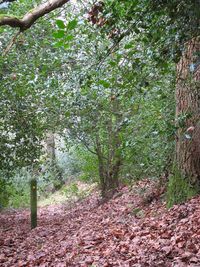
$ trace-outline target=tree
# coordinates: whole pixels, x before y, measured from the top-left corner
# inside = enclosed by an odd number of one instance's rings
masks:
[[[100,183],[102,191],[102,195],[111,195],[119,183],[119,175],[123,173],[125,175],[129,173],[132,177],[136,177],[136,172],[141,164],[144,174],[144,169],[148,168],[148,175],[153,174],[152,161],[159,162],[155,172],[157,174],[163,171],[163,158],[158,153],[167,154],[168,148],[164,143],[165,150],[161,149],[156,152],[156,148],[161,146],[156,144],[163,142],[158,138],[161,132],[166,136],[171,135],[170,130],[166,130],[173,113],[170,105],[168,116],[162,114],[163,105],[167,99],[166,92],[171,93],[167,79],[171,79],[170,75],[164,80],[160,81],[158,70],[146,51],[143,46],[137,44],[137,39],[128,37],[123,40],[112,55],[104,56],[101,62],[101,68],[98,68],[99,64],[99,58],[104,55],[108,44],[112,45],[112,40],[104,41],[104,35],[96,35],[95,28],[88,32],[91,35],[82,40],[79,39],[73,43],[73,48],[75,52],[73,56],[75,64],[73,69],[68,72],[68,80],[64,82],[64,87],[68,93],[64,102],[63,118],[67,119],[62,124],[67,126],[67,131],[71,138],[85,145],[88,150],[98,157],[98,162]],[[162,121],[164,116],[166,116],[166,124]],[[149,127],[144,120],[148,118]],[[91,47],[88,53],[88,43]],[[65,41],[60,38],[60,43]],[[144,161],[142,155],[147,158]],[[90,42],[85,41],[90,38]],[[97,70],[93,69],[97,65]],[[90,36],[95,35],[94,39]],[[169,115],[169,122],[167,119]]]
[[[183,54],[177,66],[177,74],[176,97],[176,118],[178,129],[177,135],[176,152],[176,158],[179,169],[184,177],[188,177],[191,183],[200,185],[200,117],[200,48],[200,40],[198,37],[192,39],[185,44],[185,49]]]
[[[199,177],[199,150],[194,148],[198,143],[197,139],[199,135],[198,124],[199,107],[198,100],[199,60],[196,54],[199,50],[196,36],[198,36],[199,22],[197,1],[188,2],[184,1],[177,2],[172,0],[166,2],[162,0],[152,1],[145,0],[141,1],[133,0],[118,1],[106,0],[103,5],[101,2],[94,4],[89,14],[89,22],[85,19],[81,20],[75,12],[69,15],[71,21],[57,20],[58,31],[54,32],[54,36],[58,41],[54,44],[69,60],[69,66],[60,59],[63,64],[67,65],[67,71],[64,67],[61,75],[53,73],[62,88],[62,96],[53,95],[55,101],[51,101],[49,93],[45,98],[56,111],[54,122],[57,122],[61,131],[68,127],[69,134],[81,142],[99,158],[99,174],[103,193],[107,192],[118,184],[118,176],[124,157],[125,143],[133,144],[137,138],[131,138],[126,134],[141,133],[133,122],[135,118],[141,121],[142,113],[140,108],[145,106],[144,102],[148,100],[149,95],[161,92],[161,97],[165,96],[164,91],[167,84],[166,79],[170,79],[168,85],[172,86],[174,70],[173,66],[183,57],[178,64],[177,93],[177,137],[177,144],[176,159],[183,175]],[[28,13],[21,19],[7,15],[0,17],[0,26],[7,25],[18,29],[22,32],[28,29],[41,17],[68,2],[68,1],[51,0],[40,5]],[[139,117],[130,112],[136,105],[141,113]],[[8,50],[17,38],[13,38],[8,46]],[[164,81],[163,91],[159,84],[160,80]],[[152,127],[151,131],[154,136],[157,131]],[[137,99],[134,103],[130,103],[130,98]],[[187,47],[186,52],[182,52],[184,46]],[[138,101],[141,97],[143,101],[141,105]],[[198,92],[194,97],[193,91]],[[136,127],[130,126],[130,122]],[[186,100],[184,105],[182,99]],[[64,127],[60,126],[62,121]],[[74,38],[75,34],[79,38]],[[188,69],[189,63],[190,73]],[[115,81],[113,77],[117,77]]]
[[[199,102],[200,93],[199,88],[200,75],[199,62],[200,44],[199,40],[200,18],[200,5],[199,1],[180,1],[180,3],[170,0],[168,4],[161,0],[156,8],[159,10],[164,9],[169,18],[170,27],[176,29],[175,36],[177,36],[177,40],[174,40],[172,44],[176,45],[177,76],[176,83],[176,124],[177,128],[176,145],[176,152],[175,150],[176,157],[175,161],[182,176],[186,178],[189,182],[199,187],[200,183],[200,170],[199,166],[200,160],[200,145],[199,141],[200,137],[199,120],[200,115]]]
[[[37,203],[36,199],[37,189],[37,173],[40,162],[40,157],[43,152],[41,142],[44,140],[46,131],[54,128],[57,120],[54,121],[56,109],[53,109],[53,104],[55,107],[56,98],[54,97],[56,88],[56,83],[50,67],[48,67],[48,62],[54,52],[51,45],[46,42],[42,44],[46,48],[45,52],[37,50],[37,44],[41,45],[41,41],[43,38],[43,34],[36,26],[33,32],[37,32],[38,42],[33,42],[33,36],[27,34],[26,38],[20,35],[16,43],[15,49],[3,58],[1,58],[0,64],[1,82],[1,91],[2,93],[0,98],[1,108],[0,112],[1,116],[0,124],[1,134],[1,139],[0,146],[2,151],[0,159],[0,168],[2,176],[0,177],[2,186],[6,191],[5,185],[9,183],[9,179],[17,169],[25,167],[31,169],[33,173],[33,178],[31,181],[31,214],[32,228],[36,226],[37,222]],[[26,42],[33,43],[35,50],[26,51]],[[1,46],[6,38],[8,39],[9,32],[4,31],[4,40],[1,35]],[[0,192],[1,204],[3,199],[6,192]],[[24,57],[24,50],[28,53],[29,62]],[[49,28],[43,21],[43,26],[48,32]],[[45,95],[41,92],[46,86]],[[55,66],[61,63],[54,61]],[[52,87],[54,91],[52,93]]]
[[[155,61],[160,65],[172,59],[175,64],[178,63],[177,68],[176,103],[176,125],[177,129],[176,148],[175,154],[176,154],[175,164],[177,164],[180,172],[189,182],[199,184],[200,179],[199,170],[199,153],[200,155],[199,142],[200,135],[199,126],[199,51],[200,6],[199,1],[166,1],[162,0],[152,1],[131,1],[127,0],[122,3],[119,0],[114,2],[109,0],[105,2],[111,6],[112,11],[111,20],[113,22],[111,28],[116,28],[122,32],[127,28],[126,24],[130,25],[130,29],[138,35],[138,40],[148,43],[151,48],[152,55]],[[133,18],[130,14],[134,14]]]
[[[112,85],[103,80],[100,80],[98,86],[102,89],[98,92],[95,88],[97,85],[94,77],[93,85],[92,83],[89,88],[87,84],[81,86],[81,92],[78,90],[73,92],[67,102],[68,109],[65,125],[66,125],[68,134],[70,138],[84,145],[86,149],[96,156],[98,160],[98,166],[100,183],[102,196],[106,198],[112,196],[112,195],[119,184],[119,174],[123,164],[122,149],[122,144],[124,141],[124,130],[126,115],[123,103],[118,94],[120,89],[117,89],[115,83],[115,89],[112,89]]]
[[[70,135],[80,141],[97,156],[99,165],[99,175],[103,196],[112,191],[118,186],[119,171],[123,168],[124,155],[127,154],[121,150],[129,149],[131,142],[135,147],[133,139],[125,145],[130,138],[126,133],[127,127],[130,122],[134,125],[134,115],[138,112],[141,98],[145,97],[149,82],[152,78],[152,72],[153,66],[148,69],[146,65],[150,63],[149,55],[145,52],[145,45],[138,45],[136,36],[130,31],[126,31],[118,36],[118,32],[113,31],[111,37],[107,37],[110,33],[103,29],[95,28],[95,25],[89,23],[85,20],[79,24],[79,37],[75,41],[72,34],[77,25],[76,17],[67,23],[61,20],[57,20],[57,25],[59,29],[53,35],[58,41],[56,45],[68,50],[65,52],[71,60],[71,65],[65,73],[65,81],[63,87],[64,93],[54,106],[54,110],[59,110],[62,105],[62,113],[55,113],[64,126],[70,133]],[[63,81],[63,77],[55,74],[62,87]],[[134,148],[131,153],[133,157],[138,157],[134,153]],[[134,127],[129,127],[129,131],[132,133]],[[81,38],[83,32],[86,38]],[[136,133],[138,127],[135,125]],[[72,49],[69,42],[72,42]],[[57,95],[53,95],[57,100]],[[49,101],[51,106],[53,101]],[[118,49],[119,53],[115,53]]]

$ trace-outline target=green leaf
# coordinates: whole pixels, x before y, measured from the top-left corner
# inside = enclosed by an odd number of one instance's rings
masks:
[[[74,39],[74,36],[70,35],[66,36],[65,40],[68,41],[70,41]]]
[[[114,61],[110,61],[109,64],[110,66],[114,67],[118,64]]]
[[[58,31],[53,33],[53,37],[56,38],[63,38],[65,34],[64,30],[58,30]]]
[[[104,80],[100,80],[99,83],[101,85],[106,88],[109,88],[110,87],[110,83],[108,83],[108,82]]]
[[[58,41],[60,42],[57,42],[53,45],[56,47],[63,47],[64,44],[63,41]]]
[[[65,25],[63,21],[61,20],[56,20],[56,24],[60,29],[64,29],[65,27]]]
[[[133,44],[131,43],[129,43],[125,45],[124,48],[125,49],[129,49],[133,47]]]
[[[70,47],[70,45],[71,44],[68,43],[64,44],[64,48],[67,49],[71,48]]]
[[[66,111],[65,114],[66,117],[69,117],[71,115],[70,111]]]
[[[76,28],[77,24],[78,23],[76,19],[73,20],[68,23],[67,29],[68,28],[70,30],[72,30]]]

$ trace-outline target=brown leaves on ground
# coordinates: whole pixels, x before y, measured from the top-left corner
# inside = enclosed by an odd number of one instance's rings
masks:
[[[38,266],[45,267],[49,266],[56,267],[68,266],[71,267],[109,267],[113,266],[132,267],[158,266],[163,267],[174,266],[178,267],[191,266],[200,266],[200,197],[191,199],[188,203],[174,206],[173,208],[167,211],[165,208],[165,204],[158,201],[153,202],[148,206],[142,204],[141,198],[138,194],[136,188],[130,189],[125,187],[119,192],[124,193],[101,205],[98,204],[98,195],[94,194],[88,198],[76,204],[73,208],[69,209],[65,205],[55,206],[51,206],[39,209],[39,216],[38,227],[31,231],[30,229],[29,214],[27,210],[0,213],[0,267],[7,267]],[[141,184],[138,184],[138,188],[141,188]]]

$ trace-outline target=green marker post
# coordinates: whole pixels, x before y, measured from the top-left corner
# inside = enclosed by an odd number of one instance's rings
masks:
[[[37,181],[36,179],[32,179],[30,183],[31,189],[30,187],[31,191],[31,229],[35,229],[33,228],[37,227]]]

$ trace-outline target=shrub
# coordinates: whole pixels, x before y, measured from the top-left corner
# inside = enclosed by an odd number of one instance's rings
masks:
[[[7,189],[7,184],[5,179],[1,177],[0,178],[0,211],[4,206],[5,208],[8,204],[9,200],[9,193]]]

